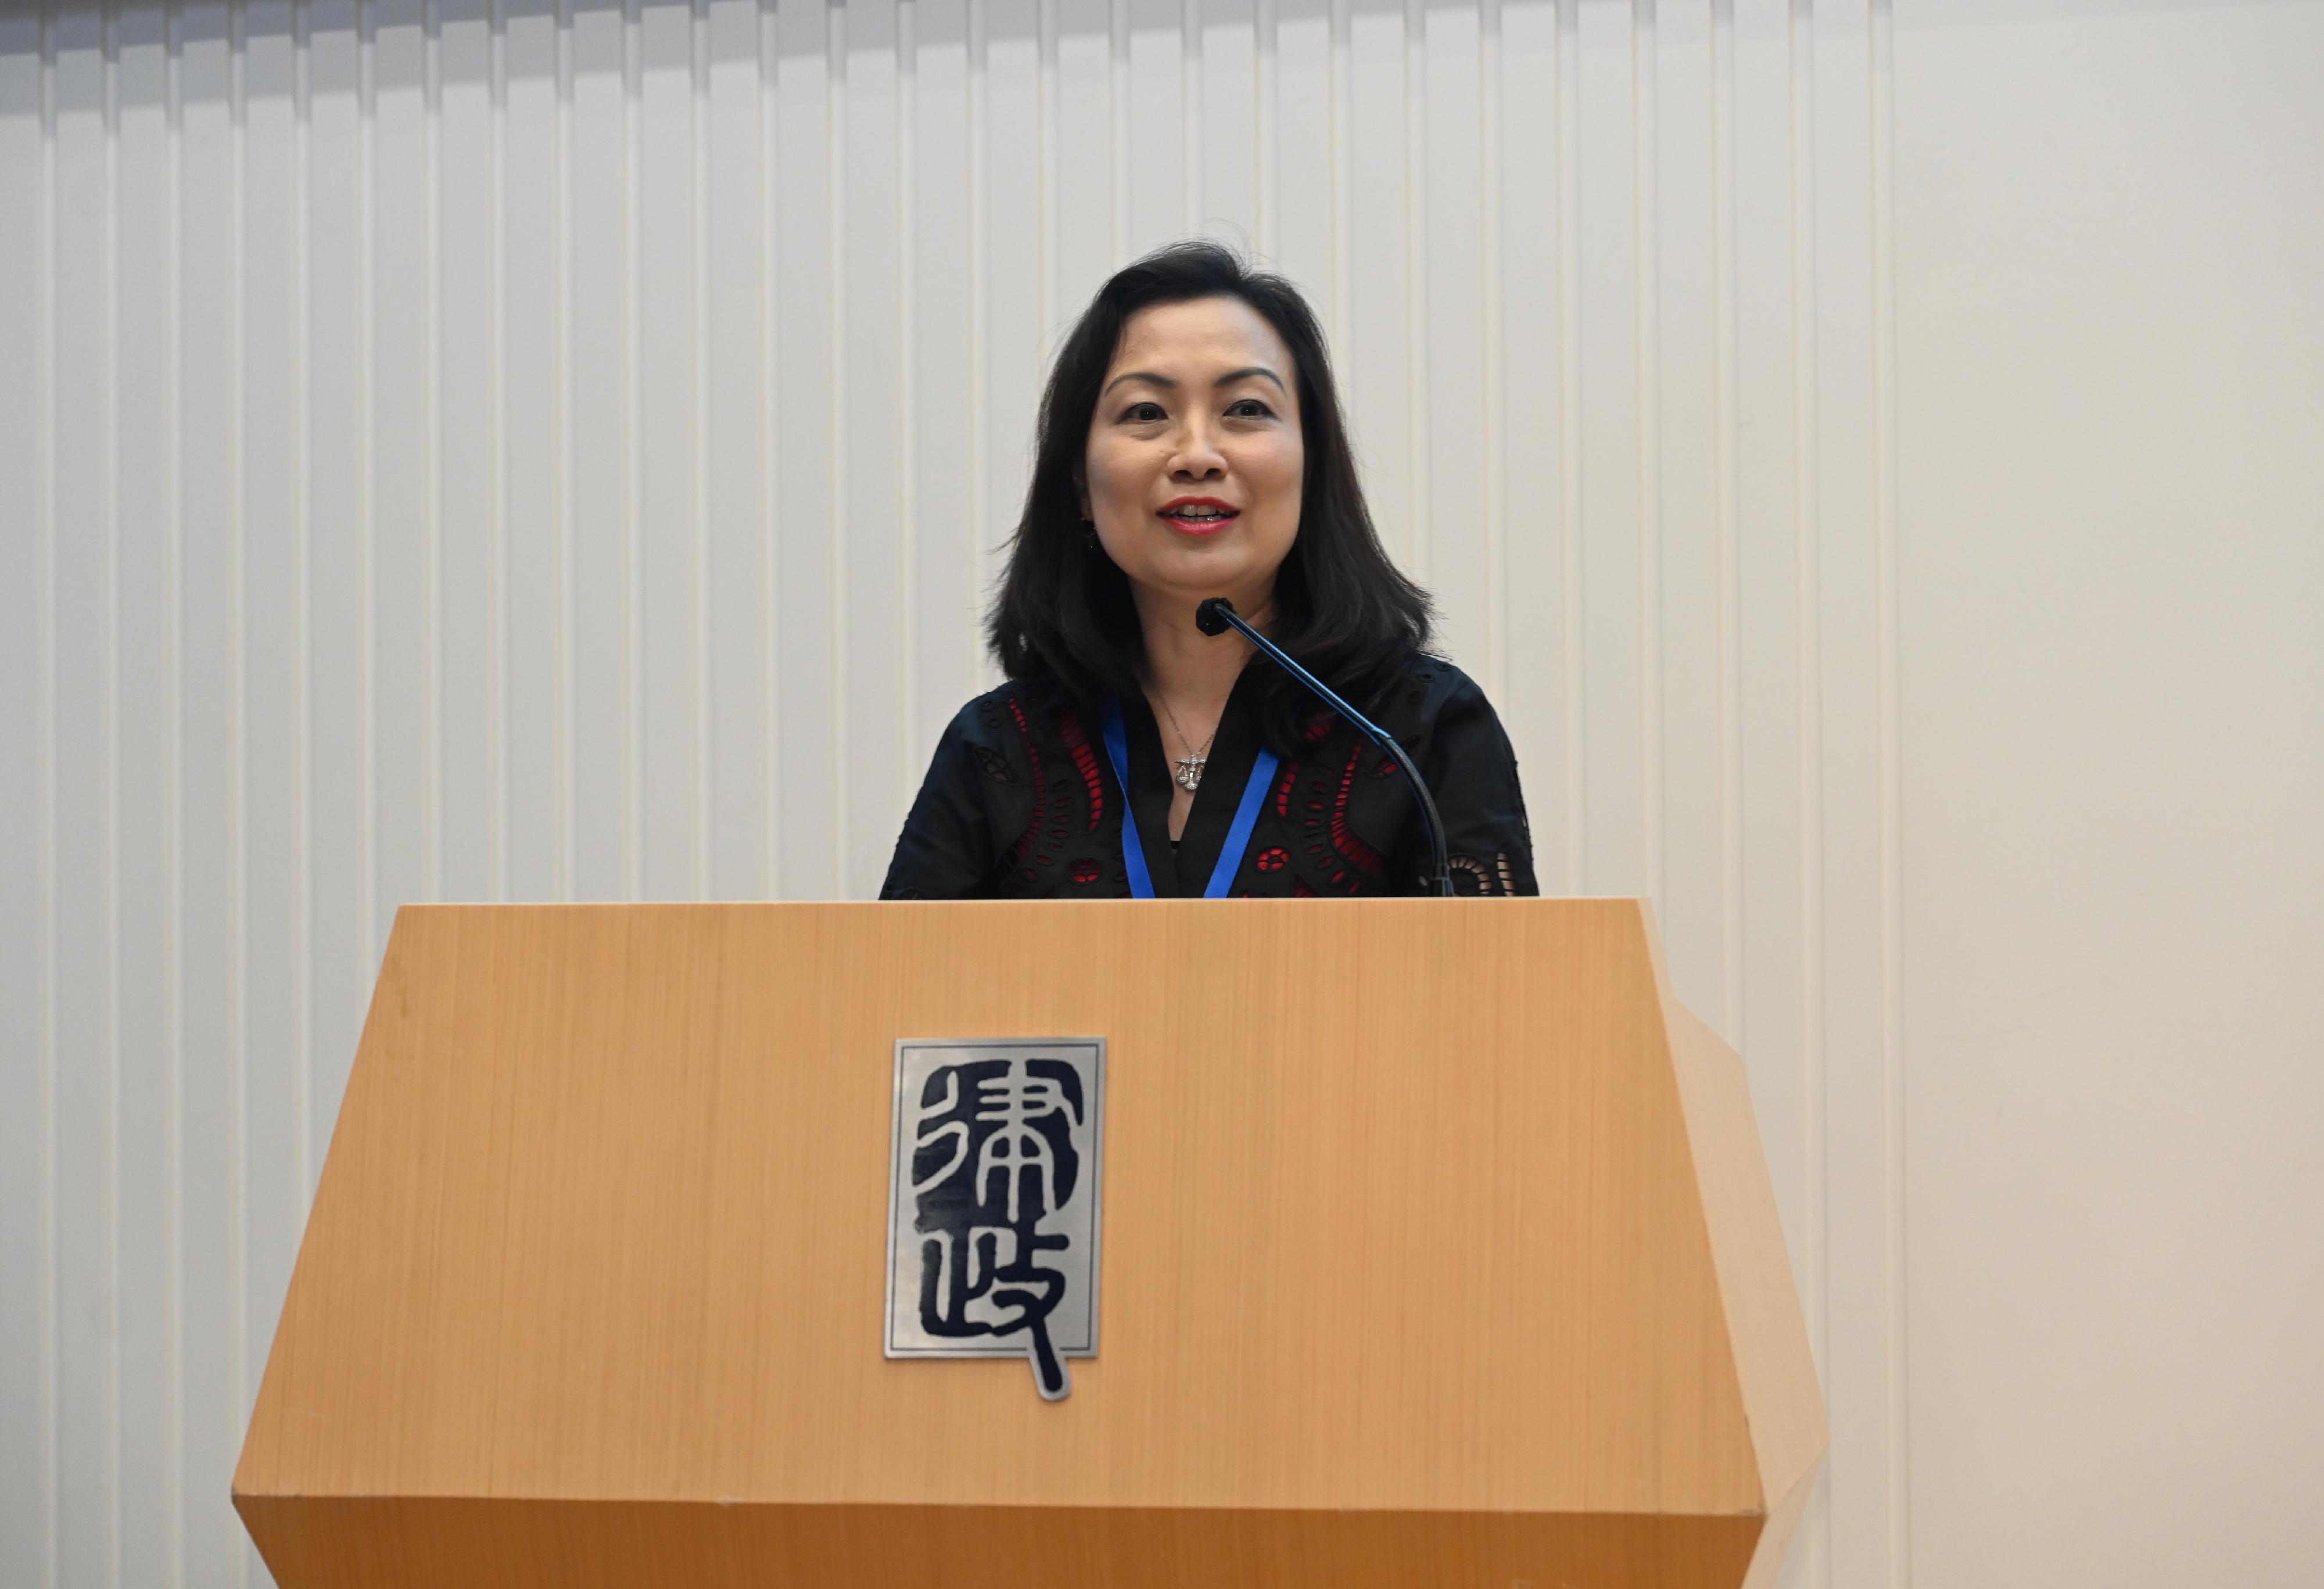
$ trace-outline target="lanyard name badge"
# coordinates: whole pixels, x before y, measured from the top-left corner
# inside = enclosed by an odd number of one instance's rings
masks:
[[[1280,760],[1274,751],[1260,749],[1203,897],[1214,899],[1226,897],[1247,851],[1263,799]],[[1108,698],[1103,735],[1110,760],[1124,800],[1121,831],[1125,867],[1132,895],[1145,900],[1156,897],[1130,801],[1124,716],[1119,698]]]

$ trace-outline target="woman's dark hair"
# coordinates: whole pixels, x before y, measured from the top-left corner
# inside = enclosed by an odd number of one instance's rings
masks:
[[[1271,323],[1293,356],[1305,451],[1302,514],[1296,539],[1277,576],[1273,639],[1361,708],[1376,701],[1407,660],[1427,644],[1432,614],[1428,595],[1394,566],[1382,545],[1364,500],[1320,327],[1298,290],[1280,275],[1250,268],[1231,249],[1211,239],[1187,239],[1159,248],[1115,273],[1096,294],[1058,353],[1041,403],[1034,471],[988,626],[989,643],[1006,675],[1015,679],[1047,674],[1083,702],[1136,691],[1144,670],[1143,637],[1126,575],[1110,558],[1088,546],[1076,485],[1102,383],[1130,316],[1149,306],[1220,296],[1238,298]],[[1311,705],[1278,670],[1270,670],[1266,712],[1273,736],[1281,737]]]

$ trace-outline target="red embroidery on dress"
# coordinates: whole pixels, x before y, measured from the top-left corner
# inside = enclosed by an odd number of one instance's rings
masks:
[[[1292,795],[1302,770],[1302,762],[1295,758],[1286,763],[1275,792],[1274,804],[1277,817],[1288,818]],[[1320,712],[1306,724],[1301,734],[1303,743],[1311,746],[1319,743],[1329,732],[1333,721],[1333,716],[1327,711]],[[1321,809],[1321,802],[1310,802],[1310,808]]]
[[[1030,820],[1025,831],[1005,854],[1002,866],[1012,868],[1030,849],[1038,837],[1045,817],[1047,799],[1038,747],[1018,700],[1013,692],[1007,699],[1008,709],[1016,725],[1030,763],[1034,801]],[[1038,874],[1027,867],[1021,873],[1029,880]]]
[[[1095,831],[1102,820],[1103,807],[1102,785],[1096,758],[1076,716],[1068,710],[1060,713],[1061,733],[1076,768],[1082,778],[1087,796],[1087,819],[1085,831]]]
[[[1333,848],[1344,858],[1364,873],[1375,877],[1385,876],[1386,865],[1380,854],[1354,833],[1348,824],[1345,816],[1351,790],[1362,754],[1362,745],[1359,744],[1350,759],[1343,774],[1331,818],[1330,828]]]

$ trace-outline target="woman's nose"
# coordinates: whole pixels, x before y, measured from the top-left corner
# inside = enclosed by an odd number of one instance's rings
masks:
[[[1174,472],[1185,472],[1190,466],[1199,464],[1205,471],[1224,466],[1224,457],[1206,426],[1191,425],[1182,438],[1173,456]]]

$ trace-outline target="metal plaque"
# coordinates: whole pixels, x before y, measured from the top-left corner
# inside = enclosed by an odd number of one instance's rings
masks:
[[[1072,1388],[1061,1359],[1097,1353],[1100,1206],[1105,1040],[1102,1037],[1018,1039],[899,1039],[897,1043],[889,1226],[886,1353],[890,1358],[1028,1356],[1042,1397],[1060,1400]]]

